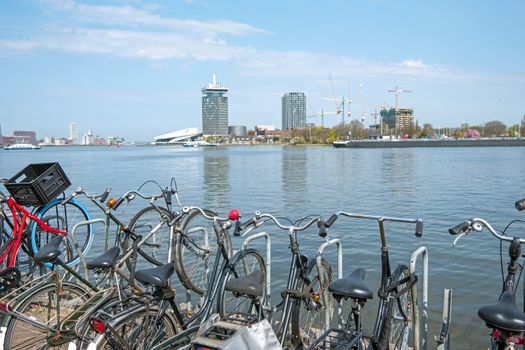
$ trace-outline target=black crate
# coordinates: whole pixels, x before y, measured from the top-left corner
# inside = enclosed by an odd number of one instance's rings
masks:
[[[68,178],[58,163],[41,163],[39,164],[30,164],[10,179],[4,185],[10,193],[13,198],[20,204],[24,206],[37,206],[44,205],[50,202],[67,189],[71,184]]]

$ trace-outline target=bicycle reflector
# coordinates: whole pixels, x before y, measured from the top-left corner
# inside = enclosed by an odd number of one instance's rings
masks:
[[[101,334],[105,332],[106,328],[105,323],[100,320],[96,319],[93,318],[91,321],[91,328],[97,333]]]
[[[11,306],[10,307],[7,303],[1,302],[0,303],[0,311],[8,313],[11,313],[13,310]]]
[[[112,208],[116,203],[116,199],[113,197],[111,197],[107,202],[107,206],[108,208]]]
[[[239,210],[235,208],[230,211],[228,216],[230,220],[234,221],[238,220],[241,216],[241,214]]]

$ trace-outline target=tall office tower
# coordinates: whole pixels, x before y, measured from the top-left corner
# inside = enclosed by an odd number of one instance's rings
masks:
[[[78,127],[76,122],[72,122],[69,126],[70,130],[70,137],[71,143],[75,145],[78,144]]]
[[[307,98],[305,92],[291,92],[285,93],[282,97],[282,129],[285,130],[295,128],[302,128],[306,126],[306,110]]]
[[[228,88],[222,87],[220,83],[216,81],[216,76],[213,74],[213,81],[208,86],[201,89],[203,95],[202,98],[202,121],[203,135],[228,136],[228,98],[226,95],[228,91]]]

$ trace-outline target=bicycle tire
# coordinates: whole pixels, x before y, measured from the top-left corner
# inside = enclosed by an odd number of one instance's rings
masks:
[[[54,284],[48,284],[37,289],[25,298],[14,307],[15,311],[19,313],[37,320],[52,327],[58,316],[57,310],[60,310],[60,319],[64,319],[69,313],[73,312],[88,299],[88,292],[83,288],[73,283],[63,282],[60,295],[61,299],[59,308],[57,308],[56,299],[57,286]],[[42,348],[48,348],[48,343],[49,331],[41,329],[33,325],[15,317],[10,317],[5,334],[4,344],[4,349],[10,349],[14,350]],[[66,343],[52,349],[68,349],[68,344]]]
[[[203,295],[208,288],[208,279],[206,275],[206,270],[212,269],[214,265],[218,247],[211,221],[203,217],[200,211],[193,209],[184,219],[182,226],[183,233],[178,233],[175,254],[175,268],[178,276],[181,282],[186,289],[191,290],[198,294]],[[230,234],[226,231],[224,235],[224,244],[229,257],[232,255],[232,247]],[[205,210],[206,215],[215,216],[216,214],[209,210]],[[206,233],[208,236],[206,245]]]
[[[158,315],[159,311],[156,307],[143,307],[133,311],[125,318],[114,323],[110,323],[112,330],[107,332],[97,344],[97,349],[100,350],[112,349],[119,350],[123,348],[118,342],[118,338],[124,339],[128,344],[132,344],[134,350],[146,350],[163,341],[175,336],[180,332],[180,328],[170,314],[164,312],[160,319],[155,321],[155,319]],[[143,333],[145,329],[153,329],[154,333],[147,334]],[[148,337],[148,342],[142,339]]]
[[[141,264],[140,267],[145,268],[163,265],[171,261],[168,255],[170,227],[165,224],[142,244],[137,250],[138,254],[143,257],[146,261],[153,265]],[[163,214],[170,218],[171,214],[168,209],[159,206],[160,212],[154,206],[149,206],[142,209],[132,217],[128,226],[133,233],[144,237],[151,232],[154,227],[162,221]],[[132,245],[131,241],[137,237],[133,235],[126,234],[122,242],[122,247],[123,251],[127,251]],[[131,272],[132,262],[131,256],[126,262],[127,267]]]
[[[254,249],[246,249],[237,253],[230,261],[231,268],[230,272],[223,280],[219,290],[219,294],[217,300],[217,309],[221,317],[226,315],[235,313],[249,315],[257,315],[257,310],[253,310],[252,299],[245,295],[238,296],[225,288],[226,284],[230,278],[234,278],[245,277],[255,271],[262,271],[263,295],[259,299],[262,304],[266,297],[266,267],[264,259],[258,251]]]
[[[295,302],[292,310],[291,327],[292,343],[296,346],[302,344],[303,348],[307,348],[319,337],[323,334],[326,320],[325,317],[325,308],[331,308],[331,295],[327,294],[328,300],[328,305],[323,305],[322,292],[327,289],[330,282],[333,278],[332,268],[328,261],[322,259],[321,264],[323,271],[318,272],[315,258],[308,263],[308,280],[301,280],[300,290],[312,296],[310,299],[300,299]],[[322,274],[324,283],[320,284],[320,275]],[[317,296],[321,297],[318,301],[314,300]]]
[[[379,349],[398,350],[407,350],[409,346],[412,329],[413,316],[412,295],[411,289],[409,288],[397,298],[391,298],[387,305],[387,309],[379,344]],[[399,264],[394,271],[392,275],[392,282],[401,281],[410,275],[409,268],[405,265]],[[395,289],[395,293],[405,288],[409,282],[405,282]]]
[[[89,212],[81,203],[73,199],[62,206],[60,199],[55,199],[46,205],[37,209],[36,216],[46,222],[49,226],[63,230],[69,233],[73,226],[83,221],[91,220],[91,216]],[[32,222],[29,240],[29,245],[33,254],[36,254],[41,247],[45,246],[50,239],[56,234],[41,230],[36,222]],[[84,257],[92,245],[94,237],[92,224],[79,226],[75,233],[75,237],[80,248],[81,253]],[[63,241],[68,246],[67,251],[72,252],[67,256],[62,260],[69,266],[74,266],[80,262],[80,257],[69,238]],[[45,267],[52,268],[52,263],[44,263]]]

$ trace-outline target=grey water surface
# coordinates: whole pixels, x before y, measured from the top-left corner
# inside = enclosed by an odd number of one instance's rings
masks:
[[[141,147],[126,146],[119,148],[93,147],[50,147],[35,151],[0,151],[0,177],[10,177],[30,163],[59,161],[72,183],[69,193],[78,185],[90,192],[101,192],[109,185],[117,196],[130,189],[135,189],[148,179],[156,180],[163,186],[168,185],[171,177],[176,178],[182,203],[207,207],[223,215],[236,206],[246,219],[256,210],[297,219],[309,214],[327,216],[339,210],[368,214],[422,218],[425,224],[423,237],[415,238],[413,226],[393,224],[386,227],[393,269],[398,263],[408,264],[411,252],[420,246],[428,247],[430,262],[430,323],[429,342],[432,349],[433,335],[439,333],[443,287],[453,288],[452,344],[455,349],[483,349],[489,346],[488,330],[476,314],[480,306],[496,302],[501,288],[499,242],[486,231],[469,235],[452,248],[453,237],[448,234],[448,228],[469,217],[481,216],[502,230],[511,219],[525,219],[525,214],[515,211],[514,202],[525,197],[525,147],[463,148],[355,149],[335,149],[331,147],[289,147],[285,146],[225,147],[192,149],[177,147]],[[367,271],[366,281],[376,291],[380,274],[379,235],[376,227],[372,222],[340,219],[331,230],[331,235],[342,239],[344,250],[344,272],[348,273],[357,267],[365,267]],[[272,247],[273,299],[277,298],[289,271],[289,252],[286,231],[272,231]],[[312,230],[300,235],[301,249],[312,256],[323,240]],[[373,301],[366,305],[365,328],[372,328],[377,302],[376,293]],[[510,230],[508,234],[525,236],[523,224]],[[327,252],[327,257],[336,271],[334,253]],[[101,249],[103,242],[95,240],[94,250]],[[521,283],[517,301],[522,305]],[[234,246],[240,246],[240,239],[234,238]],[[155,192],[155,187],[147,185],[151,193]],[[504,268],[507,259],[504,245]],[[130,207],[126,214],[134,214]]]

